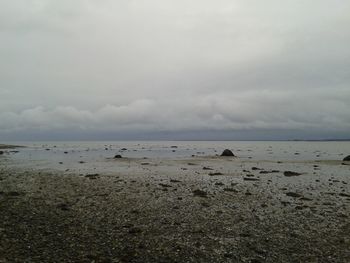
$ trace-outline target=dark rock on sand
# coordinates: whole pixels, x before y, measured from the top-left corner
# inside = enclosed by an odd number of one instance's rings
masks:
[[[118,159],[122,158],[122,156],[118,154],[114,156],[114,159]]]
[[[0,155],[3,155],[4,153],[4,151],[0,151]]]
[[[224,157],[229,156],[227,157],[231,156],[235,156],[231,150],[227,149],[225,149],[221,155],[222,156],[226,156]]]
[[[206,198],[207,196],[207,192],[197,189],[192,192],[194,196],[196,196]]]
[[[279,171],[278,170],[271,170],[267,171],[261,171],[258,173],[263,174],[275,173],[279,173]]]
[[[287,192],[286,195],[292,197],[296,198],[301,197],[301,195],[297,193],[293,192]]]
[[[87,178],[92,179],[97,179],[99,176],[99,174],[88,174],[84,176]]]
[[[284,176],[290,177],[293,176],[298,176],[302,174],[300,173],[289,171],[285,171],[284,174]]]
[[[258,181],[261,179],[249,177],[246,177],[242,179],[245,181]]]
[[[129,229],[128,233],[131,234],[138,234],[142,232],[142,231],[143,230],[138,227],[133,227]]]
[[[212,168],[208,167],[203,167],[203,170],[214,170]]]
[[[223,174],[219,172],[215,172],[213,173],[209,173],[209,176],[218,176],[223,175]]]
[[[170,182],[174,183],[178,183],[182,181],[174,179],[173,179],[170,179]]]
[[[350,161],[350,155],[346,156],[343,160],[344,161]]]

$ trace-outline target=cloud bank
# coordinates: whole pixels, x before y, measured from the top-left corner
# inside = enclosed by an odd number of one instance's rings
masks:
[[[319,137],[339,138],[350,134],[350,34],[350,4],[344,0],[333,1],[330,9],[328,1],[292,1],[224,0],[214,2],[208,0],[178,1],[162,0],[82,1],[25,0],[0,1],[0,139],[22,139],[34,134],[45,135],[51,139],[63,137],[69,139],[69,133],[94,134],[94,138],[102,139],[105,134],[132,134],[137,138],[144,134],[158,134],[165,132],[183,134],[181,138],[199,131],[205,132],[210,139],[230,138],[235,140],[235,134],[270,132],[270,138]]]

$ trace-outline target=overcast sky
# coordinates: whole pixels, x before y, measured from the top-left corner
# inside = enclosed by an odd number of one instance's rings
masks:
[[[59,0],[0,0],[0,140],[41,139],[243,139],[350,138],[350,2],[346,0],[176,0]]]

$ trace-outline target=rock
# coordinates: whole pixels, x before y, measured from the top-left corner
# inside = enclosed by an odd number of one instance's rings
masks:
[[[287,192],[286,195],[292,197],[296,198],[301,197],[301,195],[297,193],[293,192]]]
[[[118,154],[114,156],[114,159],[118,159],[122,158],[122,156]]]
[[[263,174],[275,173],[279,173],[279,170],[270,170],[268,171],[261,171],[258,173]]]
[[[0,151],[0,155],[3,155],[4,153],[4,151]]]
[[[142,229],[138,227],[133,227],[129,229],[128,233],[131,234],[138,234],[142,232]]]
[[[87,178],[92,179],[97,179],[99,176],[99,174],[88,174],[84,176]]]
[[[289,171],[285,171],[284,174],[284,176],[290,177],[293,176],[298,176],[302,174],[300,173]]]
[[[174,183],[178,183],[182,181],[174,179],[173,179],[170,179],[170,182]]]
[[[229,157],[230,156],[232,156],[230,157],[235,156],[231,150],[227,149],[225,149],[221,155],[222,156],[226,156],[224,157],[228,156]]]
[[[203,170],[214,170],[212,168],[208,167],[203,167]]]
[[[222,173],[218,172],[214,172],[212,173],[207,174],[210,176],[217,176],[224,175]]]
[[[350,155],[346,156],[343,160],[344,161],[350,161]]]
[[[242,179],[245,181],[258,181],[261,179],[256,178],[246,177]]]
[[[206,198],[207,196],[207,192],[197,189],[192,192],[194,196],[196,196]]]
[[[13,197],[17,197],[25,194],[20,192],[15,191],[11,191],[7,193],[8,196]]]
[[[121,151],[126,151],[128,149],[126,148],[122,148]]]

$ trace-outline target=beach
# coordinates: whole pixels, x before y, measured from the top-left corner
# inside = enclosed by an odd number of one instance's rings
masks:
[[[0,262],[350,262],[350,163],[342,161],[346,154],[342,151],[347,145],[336,144],[326,145],[315,144],[307,147],[301,143],[250,143],[246,144],[217,142],[207,143],[160,143],[148,143],[101,144],[94,146],[69,147],[65,144],[28,145],[24,148],[17,148],[18,152],[11,152],[8,148],[0,159]],[[232,150],[236,157],[220,157],[224,145]],[[120,154],[122,158],[114,158],[115,154]],[[322,148],[318,153],[313,149]],[[331,149],[326,153],[324,148]]]

